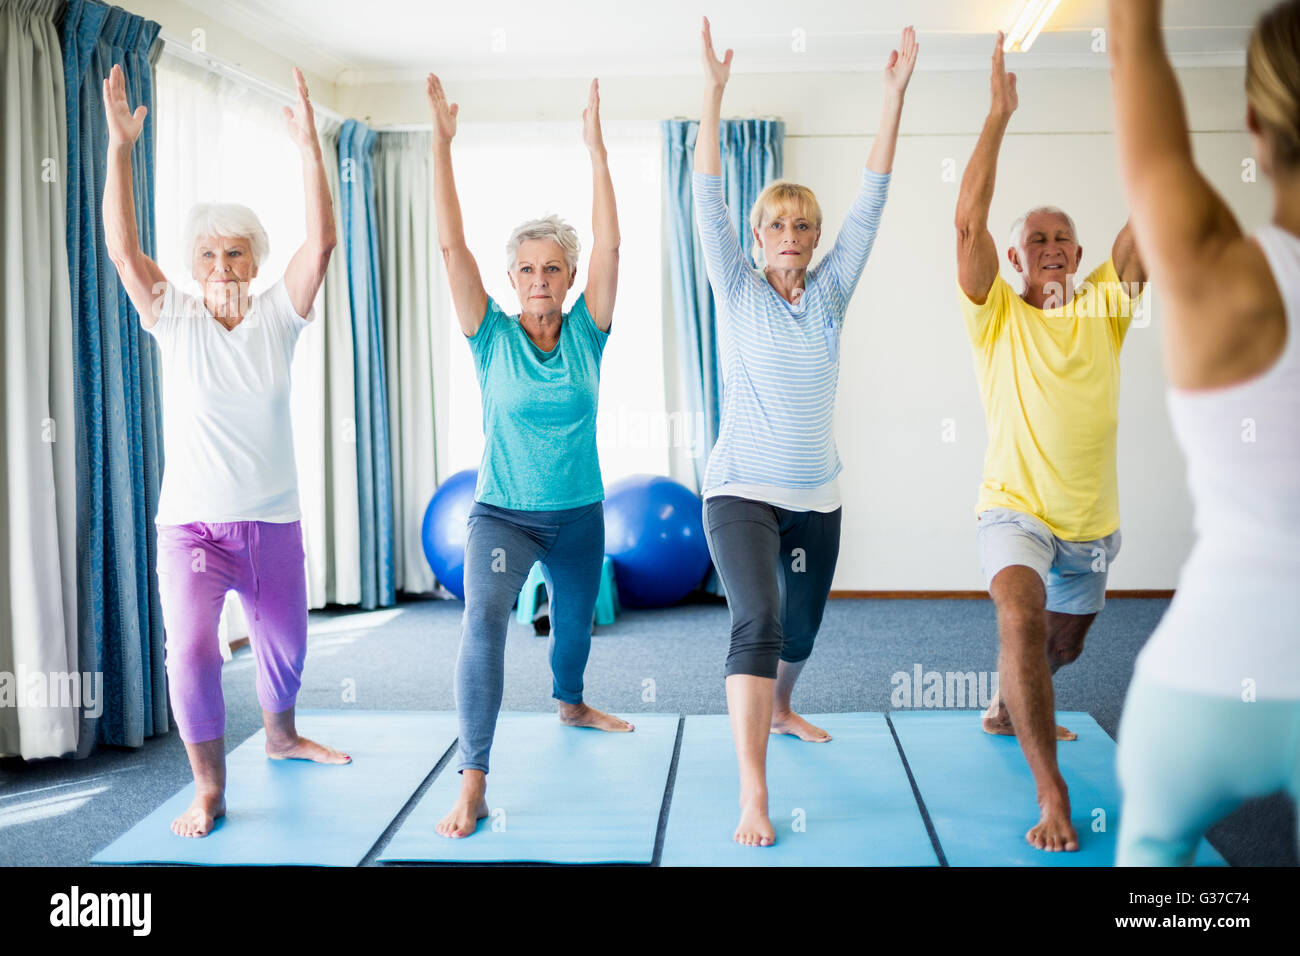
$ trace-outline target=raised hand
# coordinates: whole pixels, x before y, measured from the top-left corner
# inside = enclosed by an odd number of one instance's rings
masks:
[[[426,82],[426,92],[433,113],[433,136],[435,142],[449,142],[454,138],[457,128],[458,104],[448,104],[446,97],[439,79],[435,74],[429,73]]]
[[[992,62],[991,90],[992,94],[992,111],[1004,115],[1009,115],[1015,111],[1018,105],[1018,98],[1015,73],[1006,73],[1003,50],[1004,34],[1000,31],[997,35],[997,40]]]
[[[716,59],[711,33],[711,27],[708,18],[704,16],[701,36],[702,40],[702,56],[706,75],[714,87],[723,88],[728,83],[734,50],[727,49],[722,60]]]
[[[590,86],[587,106],[583,111],[583,136],[584,142],[590,151],[594,153],[604,152],[604,146],[599,114],[599,96],[598,79],[593,79]]]
[[[293,107],[285,106],[283,111],[291,138],[300,149],[315,149],[319,147],[314,120],[314,114],[305,81],[300,70],[294,66],[293,72],[296,88],[296,102]]]
[[[109,76],[101,83],[110,144],[132,145],[141,133],[147,110],[146,106],[140,104],[132,114],[127,97],[124,73],[119,65],[114,64]]]
[[[884,70],[884,82],[887,90],[900,96],[905,92],[915,66],[919,46],[916,41],[916,35],[913,26],[907,26],[903,32],[899,49],[893,50]]]

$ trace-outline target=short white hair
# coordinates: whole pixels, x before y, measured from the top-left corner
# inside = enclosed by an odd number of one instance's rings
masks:
[[[1016,220],[1012,225],[1009,238],[1011,247],[1020,249],[1023,231],[1028,218],[1039,213],[1045,213],[1062,217],[1067,221],[1072,236],[1077,245],[1079,239],[1078,232],[1071,216],[1061,208],[1055,206],[1045,205],[1032,208]]]
[[[506,244],[507,268],[512,272],[517,266],[519,248],[524,241],[541,239],[555,241],[561,248],[570,274],[576,270],[580,247],[578,232],[573,227],[556,215],[552,214],[541,218],[528,221],[516,227],[512,232]]]
[[[233,203],[199,203],[192,208],[187,216],[182,239],[188,254],[192,259],[198,241],[205,236],[218,236],[244,238],[249,241],[254,266],[262,265],[269,253],[269,239],[257,215],[248,207]]]

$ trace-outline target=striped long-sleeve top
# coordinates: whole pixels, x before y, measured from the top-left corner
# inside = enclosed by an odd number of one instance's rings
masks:
[[[726,483],[812,490],[832,482],[841,469],[832,429],[839,365],[839,338],[847,306],[871,252],[891,176],[864,169],[860,191],[830,252],[806,272],[804,293],[797,304],[788,303],[749,262],[731,225],[724,200],[720,175],[693,173],[695,211],[709,279],[717,305],[718,342],[723,388],[720,433],[709,459],[704,484],[705,493]]]

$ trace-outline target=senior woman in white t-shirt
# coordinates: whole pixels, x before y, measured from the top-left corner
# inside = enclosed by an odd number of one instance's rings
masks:
[[[162,363],[165,465],[157,517],[157,566],[172,710],[195,776],[195,797],[189,808],[171,823],[179,836],[205,837],[225,810],[224,708],[218,626],[226,592],[238,592],[249,620],[269,758],[345,764],[349,756],[298,735],[293,712],[306,650],[307,608],[303,549],[289,407],[290,366],[297,336],[313,317],[312,306],[336,242],[333,209],[305,82],[296,68],[297,104],[284,110],[290,134],[301,152],[306,193],[307,237],[278,282],[254,297],[248,289],[269,249],[266,235],[253,211],[234,204],[201,204],[189,214],[186,233],[193,277],[203,288],[199,299],[177,290],[139,247],[133,202],[130,151],[142,128],[146,107],[130,111],[122,69],[116,65],[102,87],[109,135],[104,207],[105,245],[144,328],[158,341]]]

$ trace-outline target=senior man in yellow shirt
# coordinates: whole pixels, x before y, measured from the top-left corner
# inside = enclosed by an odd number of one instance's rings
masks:
[[[991,109],[965,174],[957,207],[958,273],[963,315],[972,344],[989,439],[977,509],[979,554],[998,618],[1000,691],[982,720],[986,732],[1016,735],[1035,780],[1041,819],[1025,834],[1028,842],[1042,850],[1078,850],[1078,837],[1071,823],[1068,791],[1056,760],[1056,742],[1076,736],[1055,723],[1052,674],[1079,656],[1089,627],[1103,605],[1107,572],[1120,547],[1116,462],[1120,348],[1132,318],[1133,303],[1125,292],[1147,278],[1127,223],[1114,242],[1110,259],[1075,286],[1083,251],[1069,215],[1053,207],[1035,208],[1014,224],[1008,257],[1025,284],[1019,295],[1000,275],[997,247],[987,225],[999,148],[1017,101],[1015,74],[1006,74],[1000,33],[993,59]]]

